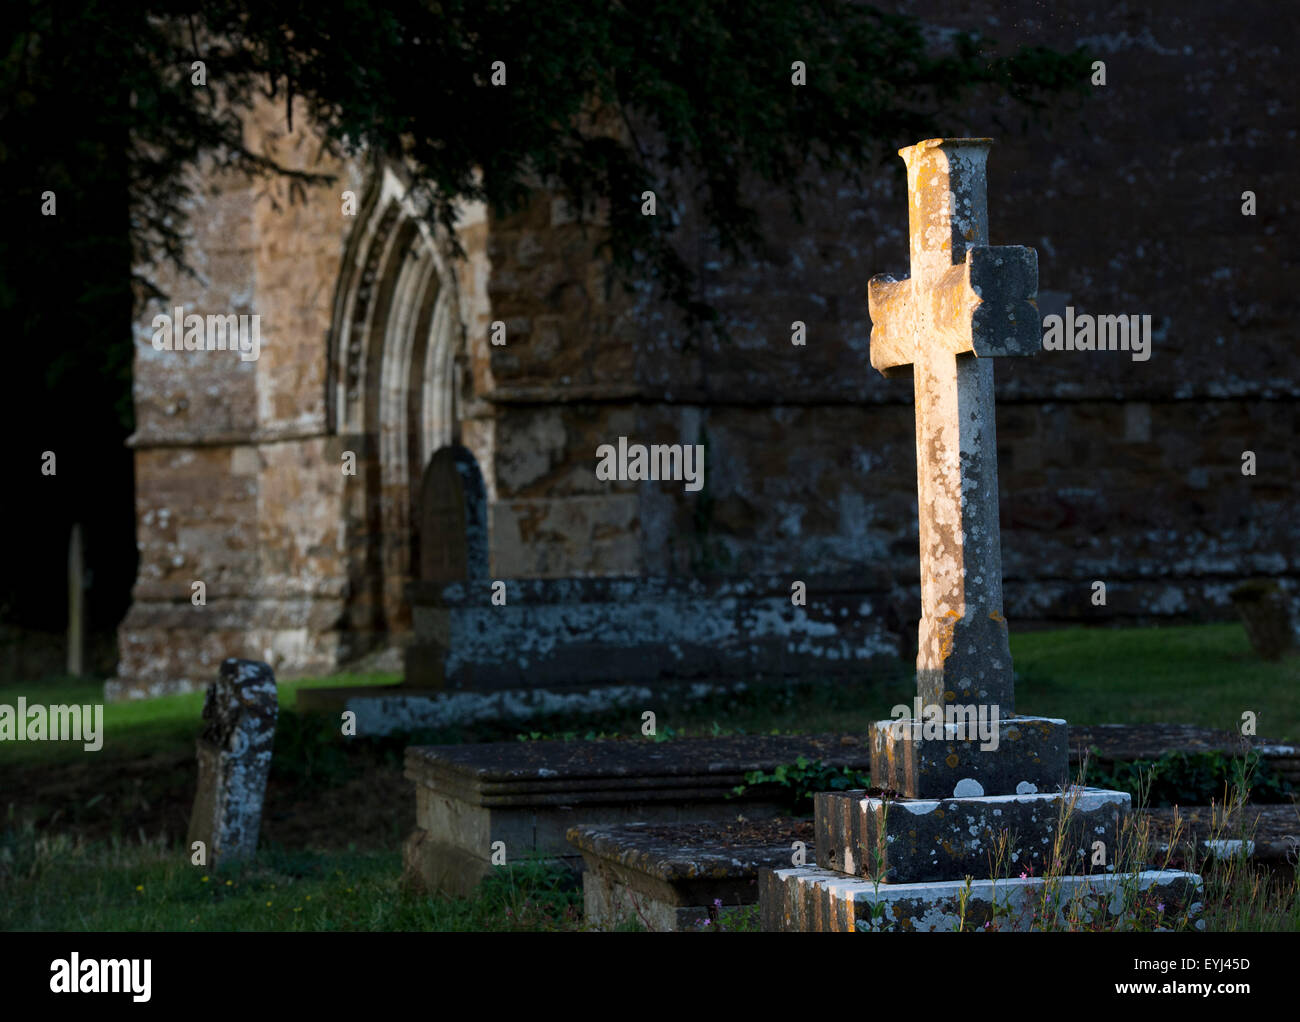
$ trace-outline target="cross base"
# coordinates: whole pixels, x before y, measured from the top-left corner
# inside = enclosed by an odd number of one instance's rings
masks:
[[[759,876],[761,921],[763,931],[832,932],[1085,929],[1094,928],[1147,930],[1204,927],[1201,918],[1202,879],[1195,874],[1167,869],[1124,874],[995,880],[984,879],[896,884],[872,882],[815,866],[761,871]]]
[[[1083,874],[1112,870],[1121,822],[1131,807],[1128,793],[1091,788],[1073,788],[1064,793],[925,800],[875,798],[862,791],[820,793],[815,796],[816,861],[819,866],[852,875],[898,883],[965,879],[967,875],[1006,877],[1045,875],[1055,862],[1055,872]]]
[[[876,721],[870,734],[872,785],[897,792],[909,798],[938,798],[1026,794],[1059,791],[1070,780],[1066,721],[1043,717],[1013,716],[985,722],[951,723],[922,719]],[[984,739],[989,736],[996,737],[996,747]]]

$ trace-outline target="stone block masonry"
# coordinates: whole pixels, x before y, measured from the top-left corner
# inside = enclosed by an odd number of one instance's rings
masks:
[[[134,388],[138,574],[112,698],[201,689],[226,655],[264,659],[282,676],[326,673],[409,637],[413,485],[438,450],[456,442],[473,453],[486,481],[494,578],[684,577],[707,572],[824,575],[883,565],[907,584],[918,582],[912,391],[870,372],[862,293],[864,264],[901,267],[909,246],[899,180],[876,173],[864,189],[818,175],[801,225],[757,195],[779,263],[714,267],[683,209],[684,251],[698,251],[733,342],[685,346],[675,312],[646,293],[624,297],[594,250],[600,238],[556,213],[556,197],[543,192],[515,216],[470,208],[457,230],[466,260],[437,258],[403,206],[402,169],[362,158],[333,165],[320,152],[301,101],[286,132],[283,103],[266,101],[246,117],[248,145],[339,180],[291,200],[284,187],[202,168],[187,257],[203,281],[158,278],[167,296],[137,319]],[[1275,46],[1266,12],[1207,23],[1172,0],[1155,0],[1161,32],[1117,29],[1108,10],[1080,10],[1051,28],[1063,49],[1085,43],[1123,71],[1052,136],[1053,158],[1024,136],[998,152],[1008,188],[989,199],[1006,237],[1036,246],[1041,284],[1055,295],[1040,311],[1151,314],[1150,360],[1135,363],[1128,353],[1047,352],[995,381],[1005,601],[1008,619],[1074,623],[1231,619],[1230,591],[1243,577],[1269,576],[1294,596],[1300,575],[1297,500],[1300,374],[1292,354],[1297,295],[1284,220],[1291,167],[1257,144],[1224,145],[1224,131],[1268,134],[1292,112],[1285,48]],[[591,453],[622,435],[647,444],[708,444],[704,489],[595,479]],[[181,305],[187,314],[262,316],[259,361],[152,349],[151,316]],[[936,28],[986,31],[1000,4],[917,2],[908,9]],[[215,613],[206,619],[188,604],[192,580],[207,580]],[[1168,83],[1182,83],[1177,110],[1149,102]],[[366,197],[356,217],[340,216],[340,190]],[[953,115],[979,127],[997,112],[975,105]],[[1259,216],[1240,216],[1241,187],[1259,194]],[[1108,583],[1104,608],[1087,600],[1092,579]],[[338,472],[342,451],[358,453],[358,476]],[[791,347],[790,322],[807,324],[807,345]],[[1258,476],[1242,477],[1244,450],[1258,454]],[[1124,165],[1098,174],[1098,155],[1110,153]],[[490,345],[490,325],[506,323],[506,344]]]
[[[1022,716],[992,720],[997,745],[986,749],[986,743],[960,733],[962,725],[946,723],[931,736],[929,723],[915,719],[876,722],[870,733],[873,783],[880,787],[900,792],[911,798],[936,798],[993,794],[1028,794],[1058,790],[1070,779],[1066,721],[1049,718]]]

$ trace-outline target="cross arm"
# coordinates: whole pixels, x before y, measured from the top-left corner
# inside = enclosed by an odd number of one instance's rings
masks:
[[[969,347],[957,350],[971,350],[977,357],[1034,355],[1041,347],[1042,327],[1037,308],[1038,267],[1036,250],[1025,246],[977,246],[968,249],[965,265],[965,290],[975,295],[977,300],[970,323]]]
[[[921,344],[955,354],[972,353],[979,358],[1034,354],[1041,345],[1041,322],[1035,303],[1037,295],[1037,257],[1035,249],[1022,246],[971,246],[963,262],[953,266],[927,287],[921,289],[913,278],[899,280],[880,274],[869,281],[868,296],[872,327],[870,351],[872,365],[886,377],[897,375],[915,362]]]
[[[872,366],[887,377],[905,374],[915,360],[917,337],[915,329],[916,311],[913,295],[913,281],[907,278],[898,280],[887,274],[878,274],[869,280],[868,289],[869,314],[872,324],[870,339],[870,357]]]

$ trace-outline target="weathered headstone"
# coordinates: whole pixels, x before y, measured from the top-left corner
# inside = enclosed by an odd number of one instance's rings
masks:
[[[263,662],[230,658],[222,662],[216,681],[208,687],[202,714],[206,727],[197,741],[199,779],[186,843],[192,855],[196,851],[195,842],[203,842],[203,861],[209,867],[253,856],[256,849],[266,785],[271,766],[278,705],[276,682],[271,668]]]
[[[1041,925],[1033,913],[1044,867],[1071,871],[1055,880],[1067,901],[1074,892],[1101,893],[1100,912],[1110,911],[1122,886],[1114,864],[1116,834],[1130,803],[1127,793],[1069,789],[1066,721],[1015,715],[1012,665],[1003,610],[992,357],[1033,354],[1040,347],[1036,253],[1030,248],[988,246],[985,166],[991,139],[933,139],[899,151],[908,171],[911,278],[875,277],[869,287],[872,365],[887,376],[914,373],[922,601],[917,663],[919,718],[878,722],[872,732],[871,781],[886,794],[827,792],[816,797],[817,866],[763,872],[760,898],[765,929],[951,929],[1010,915],[1012,927]],[[1190,873],[1141,872],[1126,889],[1153,891],[1163,905],[1189,907],[1201,880]],[[1002,868],[1022,876],[993,876],[997,846],[1004,836],[1013,840]],[[1061,827],[1058,821],[1072,810],[1077,824]],[[989,877],[966,885],[966,875]],[[1049,863],[1041,848],[1055,849]]]
[[[428,582],[445,582],[469,579],[485,579],[488,574],[487,506],[482,477],[472,456],[463,448],[441,448],[430,461],[421,481],[416,536],[419,552],[419,579]]]
[[[1276,581],[1268,579],[1253,579],[1236,587],[1231,594],[1232,601],[1242,619],[1248,637],[1255,651],[1265,660],[1279,660],[1287,653],[1300,648],[1300,640],[1291,598]]]

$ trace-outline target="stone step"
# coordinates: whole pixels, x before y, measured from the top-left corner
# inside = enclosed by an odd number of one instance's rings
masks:
[[[870,732],[872,785],[897,792],[909,798],[936,798],[1005,795],[1058,791],[1070,782],[1066,721],[1055,718],[1016,716],[991,721],[993,739],[985,742],[974,736],[970,728],[958,723],[935,723],[914,719],[878,720]]]
[[[1041,877],[1013,878],[1004,880],[942,881],[917,883],[878,883],[815,866],[760,870],[759,878],[762,929],[771,932],[851,932],[997,930],[1024,931],[1068,927],[1072,911],[1083,927],[1170,929],[1185,926],[1201,928],[1202,880],[1196,874],[1172,870],[1153,870],[1132,874],[1055,877],[1050,882]]]
[[[1080,873],[1105,872],[1115,853],[1121,820],[1131,807],[1128,793],[1076,787],[1067,792],[921,800],[889,798],[863,791],[819,793],[815,796],[816,862],[822,868],[893,883],[951,880],[973,877],[1042,875],[1059,859],[1054,872]],[[1099,850],[1104,860],[1094,865]]]

